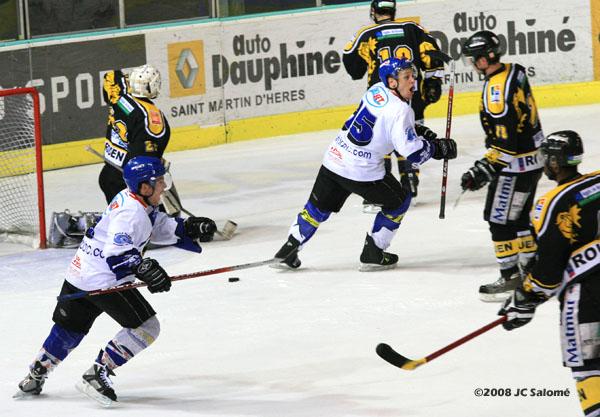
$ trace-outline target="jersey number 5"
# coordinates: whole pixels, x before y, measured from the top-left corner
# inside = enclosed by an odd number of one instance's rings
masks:
[[[367,107],[363,107],[361,102],[358,111],[344,124],[344,130],[348,130],[347,137],[353,143],[358,146],[365,146],[369,144],[373,136],[373,127],[377,118],[371,113],[370,113]]]

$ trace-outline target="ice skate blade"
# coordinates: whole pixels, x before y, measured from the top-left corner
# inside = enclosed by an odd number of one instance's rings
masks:
[[[77,390],[91,399],[97,402],[104,407],[108,408],[112,406],[113,402],[111,399],[101,394],[93,388],[90,384],[83,380],[82,380],[76,384],[75,387]]]
[[[398,264],[396,263],[389,265],[382,265],[372,264],[362,263],[359,267],[359,271],[362,272],[376,272],[386,270],[394,269],[396,268]]]
[[[26,400],[31,399],[38,398],[42,395],[38,393],[38,394],[31,392],[28,393],[23,391],[19,390],[12,397],[13,399],[20,400]]]
[[[269,265],[269,267],[274,269],[286,271],[295,271],[299,269],[297,268],[293,268],[283,262],[278,262],[280,263],[274,263]]]
[[[479,293],[480,300],[484,302],[498,302],[500,303],[505,301],[509,298],[510,298],[513,292],[514,291],[508,291],[506,292],[489,294],[487,293]]]

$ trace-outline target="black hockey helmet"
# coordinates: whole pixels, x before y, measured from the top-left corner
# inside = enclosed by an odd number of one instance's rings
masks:
[[[479,31],[474,34],[465,41],[462,48],[462,55],[472,58],[475,62],[479,57],[485,57],[489,63],[494,63],[498,62],[502,54],[500,46],[500,41],[497,35],[490,31]]]
[[[391,20],[394,20],[395,16],[396,8],[396,0],[371,0],[371,16],[372,20],[378,23],[375,19],[374,13],[387,15],[391,15]]]
[[[546,166],[554,165],[562,167],[572,167],[577,165],[582,161],[584,151],[581,137],[576,132],[569,130],[553,132],[543,140],[540,148]]]

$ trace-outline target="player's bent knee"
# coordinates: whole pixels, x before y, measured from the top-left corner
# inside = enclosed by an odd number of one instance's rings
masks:
[[[576,381],[576,385],[579,396],[581,406],[586,417],[596,417],[600,416],[600,376],[595,375],[584,379]]]
[[[155,314],[147,320],[138,327],[132,330],[140,339],[144,341],[146,347],[153,343],[158,337],[160,333],[160,323]]]

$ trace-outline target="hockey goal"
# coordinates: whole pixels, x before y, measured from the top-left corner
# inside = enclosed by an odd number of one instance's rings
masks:
[[[4,90],[0,89],[0,241],[6,241],[30,244],[35,247],[46,248],[46,234],[43,183],[42,153],[39,96],[36,88],[16,88]]]

